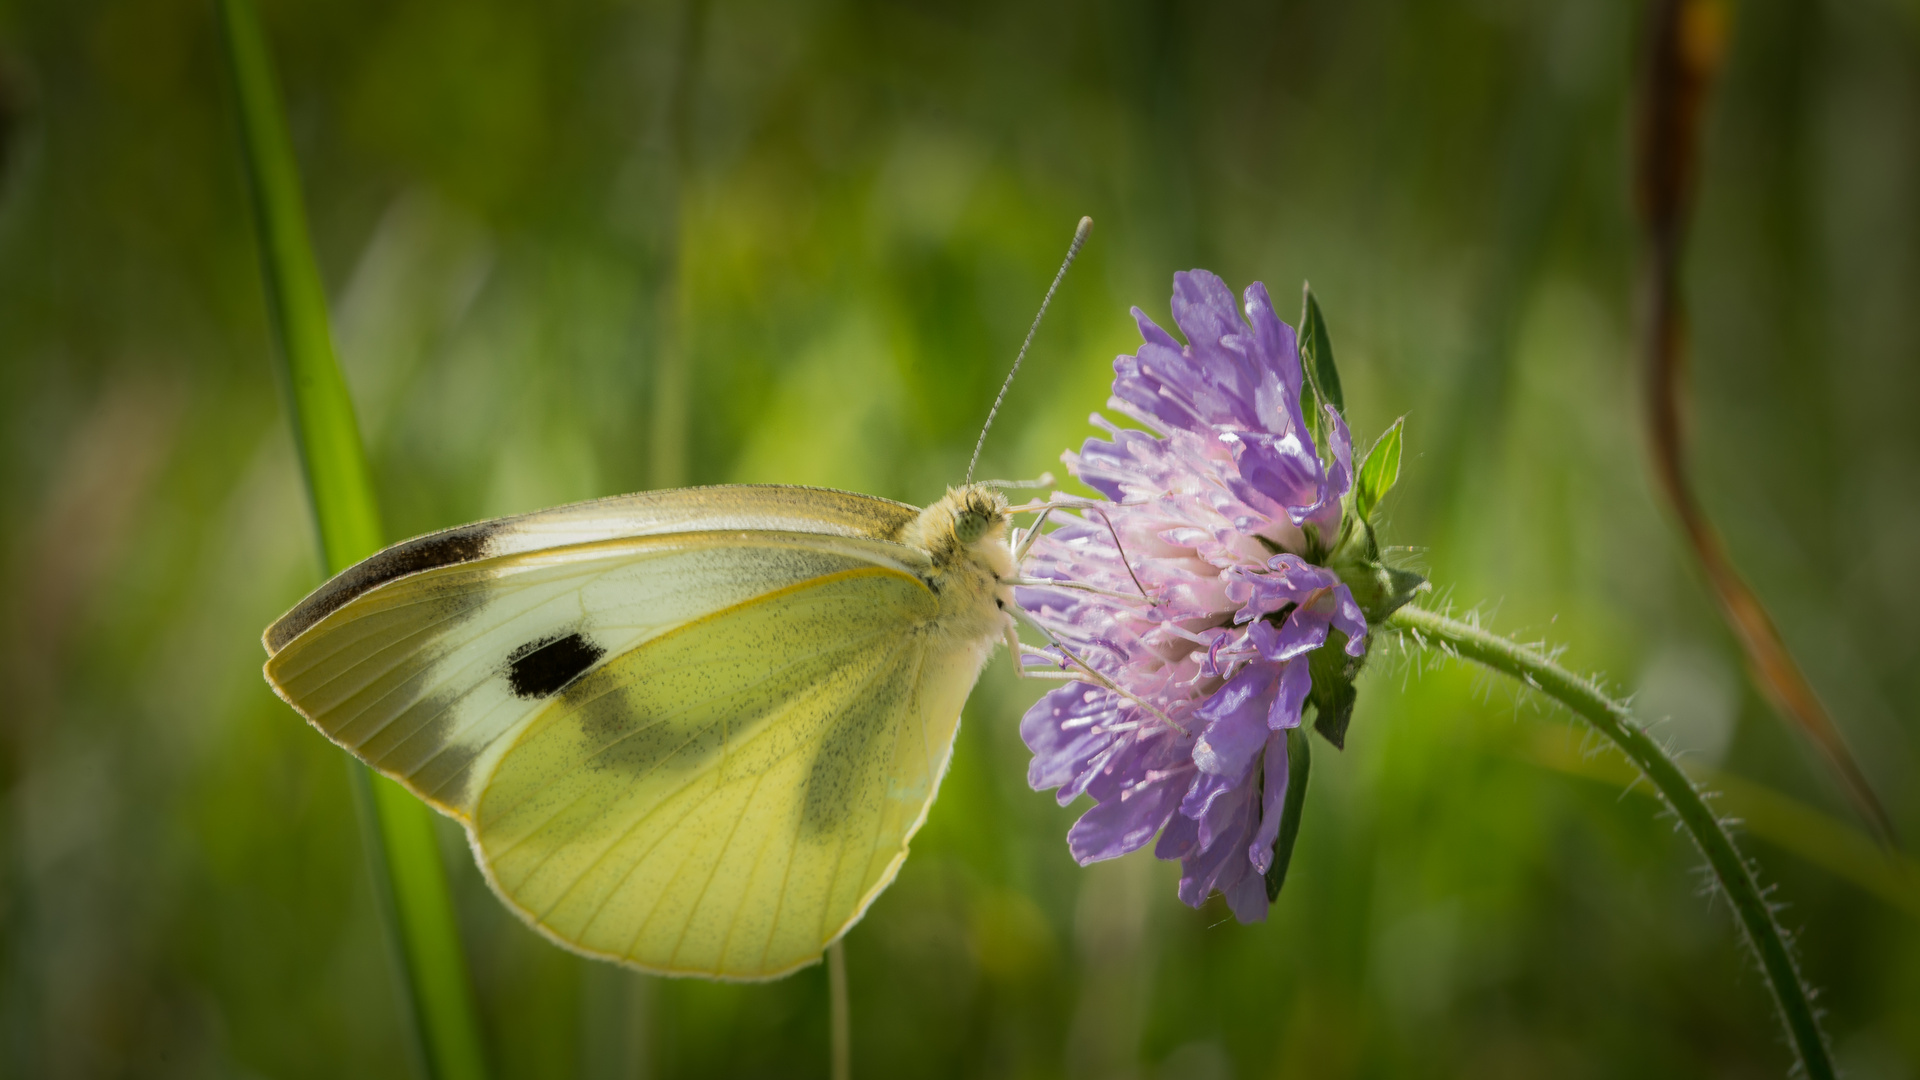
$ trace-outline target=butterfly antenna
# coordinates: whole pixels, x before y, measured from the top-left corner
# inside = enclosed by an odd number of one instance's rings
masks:
[[[1068,252],[1046,294],[1010,371],[997,394],[975,446],[966,475],[965,483],[970,484],[987,434],[1028,350],[1047,309],[1068,268],[1089,237],[1093,224],[1091,217],[1083,216],[1079,222]]]

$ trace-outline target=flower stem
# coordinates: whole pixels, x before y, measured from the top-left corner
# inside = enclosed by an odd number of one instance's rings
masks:
[[[1831,1080],[1835,1075],[1830,1053],[1811,1001],[1811,994],[1797,968],[1786,938],[1755,877],[1753,867],[1737,850],[1723,823],[1711,811],[1698,788],[1633,718],[1625,705],[1609,697],[1591,680],[1577,676],[1539,652],[1469,624],[1409,605],[1394,611],[1386,625],[1420,644],[1473,660],[1515,678],[1567,706],[1616,744],[1663,797],[1707,860],[1765,974],[1802,1069],[1810,1080]]]
[[[350,398],[334,354],[324,291],[308,237],[296,162],[284,122],[265,36],[249,0],[221,0],[219,7],[225,53],[236,96],[244,162],[253,198],[267,296],[293,431],[305,474],[327,573],[338,572],[383,546],[382,525]],[[355,798],[371,827],[363,830],[372,858],[377,898],[397,955],[417,1042],[432,1080],[483,1080],[487,1073],[478,1020],[431,811],[396,784],[350,764]]]
[[[830,1007],[830,1080],[850,1080],[850,1027],[849,1002],[843,940],[836,940],[828,948],[828,963]]]

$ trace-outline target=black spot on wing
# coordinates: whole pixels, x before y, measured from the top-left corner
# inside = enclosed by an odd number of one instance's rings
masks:
[[[384,550],[347,569],[313,593],[269,629],[267,644],[274,653],[327,615],[382,584],[429,569],[475,561],[487,557],[487,541],[500,525],[496,522],[487,522],[451,529],[406,541]]]
[[[545,698],[557,693],[605,655],[605,649],[578,632],[540,639],[521,645],[509,656],[507,673],[510,687],[515,695],[523,699]]]

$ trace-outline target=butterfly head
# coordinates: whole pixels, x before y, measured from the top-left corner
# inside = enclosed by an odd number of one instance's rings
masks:
[[[1011,561],[1006,555],[1009,520],[1007,499],[997,490],[985,485],[970,484],[948,490],[945,496],[922,512],[903,539],[927,552],[936,564],[948,565],[962,561],[985,564],[999,570],[999,563]]]
[[[1010,517],[1007,500],[997,489],[984,485],[967,484],[950,490],[909,525],[900,539],[924,552],[931,563],[925,580],[938,599],[941,614],[935,619],[943,632],[975,649],[983,662],[988,648],[1001,637],[1007,620],[1006,605],[1011,602],[1011,589],[1007,582],[1015,570],[1009,541]]]
[[[1004,532],[1007,503],[1004,497],[997,492],[982,486],[970,486],[954,494],[960,495],[959,504],[953,515],[952,528],[954,538],[961,547],[972,547],[986,537],[990,531]]]

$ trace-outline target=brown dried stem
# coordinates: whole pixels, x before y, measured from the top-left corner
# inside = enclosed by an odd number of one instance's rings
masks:
[[[1801,729],[1825,757],[1856,807],[1886,845],[1895,845],[1894,827],[1831,717],[1786,646],[1766,608],[1730,560],[1720,536],[1701,507],[1688,478],[1681,400],[1685,387],[1685,313],[1679,289],[1679,267],[1695,185],[1702,121],[1709,92],[1724,52],[1727,13],[1722,0],[1650,0],[1637,143],[1637,194],[1647,249],[1643,283],[1646,314],[1642,343],[1645,367],[1647,421],[1656,478],[1747,659],[1752,676],[1778,711]]]

